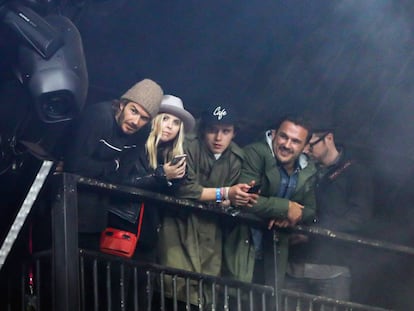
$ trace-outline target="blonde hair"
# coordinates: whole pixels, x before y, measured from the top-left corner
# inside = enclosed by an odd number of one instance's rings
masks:
[[[156,116],[152,121],[152,126],[151,131],[146,142],[146,150],[148,157],[149,163],[151,168],[155,169],[158,165],[158,161],[157,157],[159,144],[161,135],[161,125],[163,118],[164,120],[165,113],[161,113]],[[184,130],[184,125],[181,120],[179,130],[176,136],[172,142],[168,142],[168,149],[164,156],[163,162],[166,163],[176,155],[183,154]]]

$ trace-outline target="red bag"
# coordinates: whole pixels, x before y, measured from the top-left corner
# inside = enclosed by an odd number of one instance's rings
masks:
[[[135,251],[138,240],[141,232],[141,228],[144,210],[144,203],[141,203],[139,215],[137,223],[138,223],[138,227],[137,234],[119,229],[109,227],[104,230],[101,234],[100,243],[100,248],[101,252],[109,254],[116,255],[122,257],[131,258]]]

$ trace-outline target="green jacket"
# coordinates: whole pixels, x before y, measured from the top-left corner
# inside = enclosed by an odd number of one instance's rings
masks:
[[[261,184],[261,192],[257,203],[251,208],[246,208],[244,211],[260,217],[265,221],[277,218],[287,218],[289,199],[276,197],[280,186],[280,175],[273,152],[270,138],[267,132],[265,140],[248,145],[244,149],[245,157],[239,182],[244,183],[248,183],[255,179],[256,184]],[[299,159],[299,163],[300,169],[296,189],[290,200],[304,205],[303,216],[302,222],[312,220],[316,209],[316,205],[313,186],[316,169],[312,163],[307,161],[306,156],[302,155]],[[288,251],[288,245],[287,234],[280,233],[278,245],[279,254],[278,263],[278,272],[279,280],[282,281],[286,270]],[[239,250],[238,256],[243,256],[251,258],[251,255],[254,251],[252,243],[246,243],[250,238],[250,231],[244,226],[240,230],[240,240],[237,246]],[[251,279],[253,274],[254,264],[250,259],[247,267],[234,267],[231,269],[235,277],[247,281],[246,274]],[[272,251],[265,248],[265,253]],[[225,250],[225,252],[231,252],[231,250]]]
[[[215,159],[214,155],[198,137],[188,137],[185,141],[184,148],[187,155],[187,177],[178,190],[177,196],[188,199],[199,199],[204,187],[219,187],[230,186],[236,183],[239,177],[244,154],[242,150],[236,143],[232,142],[226,150],[218,160]]]
[[[159,255],[161,264],[171,267],[220,277],[222,265],[222,232],[217,215],[204,214],[197,214],[186,211],[179,212],[178,216],[168,215],[164,217],[160,232]],[[214,156],[200,139],[196,137],[186,139],[184,148],[187,155],[187,177],[178,190],[177,196],[188,199],[199,199],[202,191],[203,187],[223,187],[235,184],[240,174],[243,157],[243,152],[235,143],[231,144],[217,161]],[[185,299],[185,288],[183,282],[177,282],[177,290],[180,301]],[[191,291],[191,303],[198,304],[198,295],[196,287],[192,283],[194,287]],[[166,288],[167,295],[171,295],[170,288]]]

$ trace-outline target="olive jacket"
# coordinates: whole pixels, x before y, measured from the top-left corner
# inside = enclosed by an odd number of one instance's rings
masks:
[[[222,266],[222,230],[220,224],[223,220],[217,214],[207,213],[198,213],[183,209],[178,212],[165,213],[162,222],[159,238],[160,238],[159,249],[160,263],[167,266],[220,277]],[[243,156],[243,152],[233,141],[218,160],[207,148],[201,138],[195,137],[187,137],[185,144],[185,152],[187,156],[187,177],[180,186],[176,195],[182,198],[198,200],[204,187],[223,187],[235,184],[240,174]],[[198,305],[198,295],[197,284],[191,284],[190,295],[190,303]],[[185,284],[178,279],[177,286],[178,299],[185,301]],[[172,295],[171,288],[166,288],[167,295]],[[209,295],[207,289],[204,294],[207,302]],[[216,202],[212,202],[213,207]]]
[[[261,218],[266,221],[273,219],[287,219],[289,200],[304,205],[302,222],[312,221],[316,208],[314,189],[314,177],[316,172],[316,168],[312,163],[308,161],[306,155],[301,155],[298,159],[298,181],[295,190],[290,199],[282,198],[276,196],[279,190],[281,180],[277,162],[273,152],[271,137],[270,131],[266,131],[264,140],[250,144],[244,147],[245,157],[239,182],[248,183],[254,180],[256,184],[260,184],[260,193],[258,201],[253,207],[244,209],[246,212],[251,213]],[[278,245],[278,279],[282,285],[286,270],[288,254],[288,234],[280,231]],[[273,256],[273,249],[264,248],[265,265]],[[252,243],[244,243],[246,250],[240,252],[248,254],[254,252]],[[250,278],[253,273],[254,265],[249,261],[250,267],[245,268],[246,273]],[[251,239],[247,235],[249,230],[243,229],[246,235],[242,240]],[[269,236],[270,232],[265,231],[265,235]],[[270,280],[265,283],[274,284]],[[272,278],[270,273],[265,274]],[[236,278],[238,270],[235,270]]]

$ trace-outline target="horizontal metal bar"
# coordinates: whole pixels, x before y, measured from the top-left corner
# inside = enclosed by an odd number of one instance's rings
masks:
[[[178,206],[181,208],[186,208],[202,210],[213,213],[217,213],[240,220],[244,222],[267,230],[267,223],[254,215],[242,212],[236,208],[230,208],[224,209],[213,205],[200,202],[194,200],[182,199],[132,187],[117,185],[79,176],[78,180],[79,184],[115,191],[129,195],[137,196],[144,199],[154,201],[161,202],[160,207],[166,207],[173,205]],[[299,232],[322,236],[331,239],[341,240],[356,244],[368,246],[374,248],[387,250],[410,255],[414,255],[414,248],[403,245],[372,239],[366,238],[359,236],[330,230],[324,228],[313,226],[298,226],[288,230],[292,232]]]
[[[166,275],[176,275],[180,277],[193,279],[194,280],[203,280],[212,283],[214,282],[220,285],[227,285],[231,287],[237,287],[246,290],[251,290],[257,292],[264,292],[270,295],[273,295],[274,291],[273,287],[269,286],[243,282],[231,278],[221,277],[217,277],[179,269],[172,268],[152,263],[147,263],[123,258],[87,250],[81,250],[82,257],[90,257],[102,261],[110,261],[117,264],[123,264],[139,268],[145,271],[149,271],[158,273],[162,273]]]
[[[308,294],[285,289],[282,289],[282,296],[286,296],[298,298],[314,302],[312,303],[319,302],[325,303],[339,307],[349,308],[349,309],[357,311],[357,310],[372,311],[393,311],[390,309],[386,309],[378,307],[369,306],[361,304],[344,301],[325,297]]]
[[[372,247],[390,251],[412,255],[414,255],[414,248],[406,246],[373,239],[366,238],[351,234],[334,231],[327,229],[319,227],[309,226],[296,226],[293,231],[298,232],[305,233],[309,233],[315,235],[323,236],[328,238],[335,239]]]

